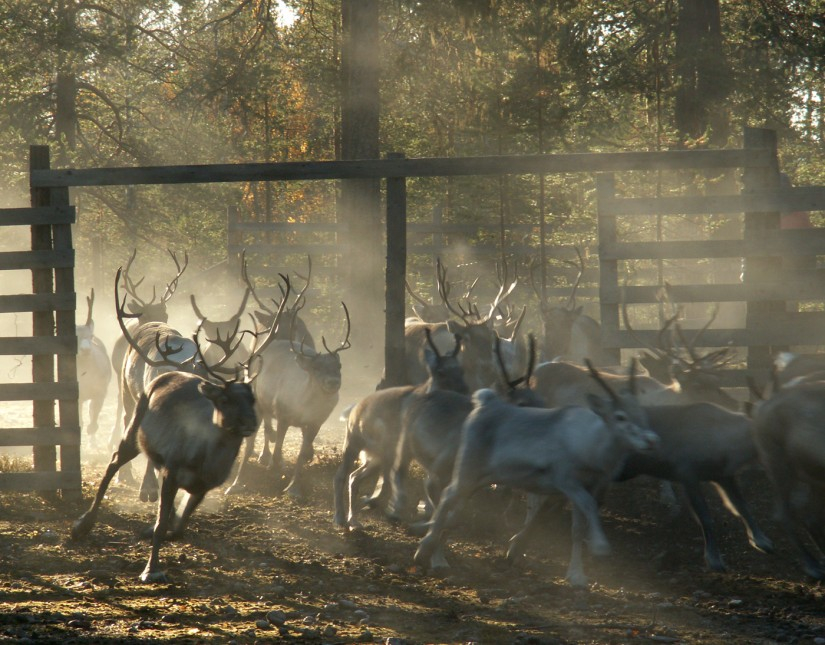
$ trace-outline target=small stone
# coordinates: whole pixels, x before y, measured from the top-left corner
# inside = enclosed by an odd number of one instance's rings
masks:
[[[328,603],[323,606],[323,611],[328,613],[336,611],[339,607],[340,606],[336,603]]]
[[[340,608],[348,610],[355,610],[357,607],[356,603],[346,599],[339,599],[338,604]]]
[[[371,632],[366,628],[357,638],[357,642],[373,642],[373,636]]]
[[[327,624],[323,631],[323,636],[326,638],[331,638],[337,635],[338,629],[333,625]]]
[[[385,639],[384,645],[407,645],[407,641],[405,639],[397,637],[389,637]]]
[[[303,617],[302,623],[305,625],[313,625],[317,623],[317,619],[316,616],[310,615]]]
[[[68,627],[72,628],[88,630],[92,627],[90,620],[76,618],[71,620],[66,623]]]
[[[269,621],[268,621],[264,619],[260,619],[255,621],[255,625],[257,629],[266,630],[272,629],[270,624]]]
[[[278,610],[273,610],[268,612],[266,616],[267,621],[272,624],[278,626],[283,626],[287,619],[285,612]]]
[[[815,645],[825,645],[825,638],[821,637],[815,637],[813,641]]]
[[[729,600],[728,605],[729,608],[741,607],[744,603],[745,602],[741,599],[736,598]]]

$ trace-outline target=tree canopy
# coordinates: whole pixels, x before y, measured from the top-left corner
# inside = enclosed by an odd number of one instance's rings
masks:
[[[379,5],[381,79],[380,152],[402,151],[408,156],[453,156],[549,152],[649,150],[738,145],[744,125],[769,127],[778,130],[783,168],[797,184],[824,183],[825,3],[821,0],[651,0],[455,1],[382,0]],[[28,144],[49,143],[55,164],[79,167],[333,159],[340,155],[341,2],[319,0],[1,0],[0,5],[0,72],[5,82],[0,98],[0,171],[3,175],[2,205],[19,205],[25,194]],[[248,220],[331,218],[330,188],[308,183],[293,185],[239,185],[87,190],[80,196],[79,248],[97,237],[107,240],[106,252],[121,259],[138,240],[159,249],[172,246],[209,249],[200,260],[205,266],[223,257],[224,217],[228,204],[239,204]],[[443,208],[454,218],[478,218],[484,210],[498,212],[502,188],[498,182],[420,180],[412,214]],[[547,189],[556,234],[588,236],[594,227],[581,210],[583,182],[558,180]],[[513,218],[535,207],[535,187],[524,179],[508,179],[506,211]]]

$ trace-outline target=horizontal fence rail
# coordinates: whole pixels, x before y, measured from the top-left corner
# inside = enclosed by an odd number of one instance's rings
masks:
[[[155,185],[265,181],[456,176],[627,171],[632,170],[674,170],[700,168],[716,169],[727,168],[762,167],[771,161],[771,150],[710,150],[642,152],[588,153],[452,158],[416,158],[339,161],[259,163],[78,169],[32,170],[30,178],[30,185],[36,188],[151,184]]]

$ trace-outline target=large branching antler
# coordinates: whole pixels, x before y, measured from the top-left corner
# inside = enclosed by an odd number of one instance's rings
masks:
[[[155,335],[154,343],[161,359],[151,358],[131,335],[123,318],[138,318],[138,314],[131,314],[124,312],[126,296],[121,301],[119,293],[120,280],[123,273],[123,267],[117,269],[115,284],[115,303],[118,323],[127,342],[150,367],[171,367],[177,370],[185,370],[191,365],[195,357],[189,357],[183,361],[175,360],[171,357],[181,351],[182,345],[175,347],[170,346],[168,335],[163,338],[163,344],[161,344],[161,335],[160,331]]]
[[[173,295],[177,288],[179,279],[188,266],[188,253],[184,250],[184,262],[182,267],[175,252],[169,249],[167,249],[177,268],[177,273],[171,282],[168,283],[161,300],[162,303],[166,303]]]
[[[326,351],[332,354],[336,354],[351,347],[350,339],[351,325],[350,316],[346,304],[342,301],[341,303],[344,310],[346,321],[346,331],[344,339],[336,350],[330,350],[323,336],[322,337],[322,344]]]

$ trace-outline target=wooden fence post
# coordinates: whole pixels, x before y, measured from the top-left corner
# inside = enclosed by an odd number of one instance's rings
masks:
[[[768,129],[746,128],[744,132],[744,149],[769,149],[771,154],[769,164],[764,167],[746,167],[743,176],[743,194],[774,189],[779,187],[779,171],[776,132]],[[780,257],[748,257],[744,259],[743,281],[747,284],[757,286],[774,280],[781,270],[782,262]],[[786,309],[783,301],[747,302],[746,328],[755,333],[763,329],[767,326],[780,324],[776,316]],[[766,230],[779,230],[780,216],[777,211],[770,212],[745,212],[744,240],[748,240],[756,237]],[[748,348],[747,367],[752,374],[754,369],[770,370],[775,349],[769,346],[753,346]]]
[[[392,386],[403,384],[405,377],[405,352],[404,333],[406,258],[407,254],[406,229],[406,177],[388,177],[386,181],[386,237],[387,241],[385,307],[385,385]],[[388,153],[387,159],[401,159],[405,157],[403,153]]]
[[[55,382],[54,359],[52,355],[34,355],[32,359],[32,377],[34,383]],[[34,400],[33,405],[33,427],[55,427],[54,402],[49,400]],[[33,446],[33,466],[35,471],[56,471],[56,448],[52,446]],[[32,313],[33,325],[33,336],[53,336],[55,323],[53,311],[38,311]],[[51,294],[54,288],[52,269],[32,269],[32,294]],[[52,250],[52,230],[50,225],[37,225],[31,227],[31,247],[33,251]],[[50,154],[48,146],[30,146],[30,171],[50,169]],[[32,188],[31,193],[31,205],[35,207],[51,205],[52,191],[48,188]]]
[[[616,365],[620,364],[621,352],[620,348],[610,348],[604,347],[604,339],[608,337],[616,337],[619,327],[619,314],[617,305],[607,296],[609,289],[615,293],[618,288],[618,262],[614,260],[607,260],[603,259],[607,254],[603,251],[606,247],[614,245],[617,241],[616,216],[608,213],[604,206],[609,200],[615,199],[615,178],[613,173],[601,173],[596,175],[598,214],[598,233],[600,264],[600,315],[601,321],[603,353],[605,358],[609,358]]]

